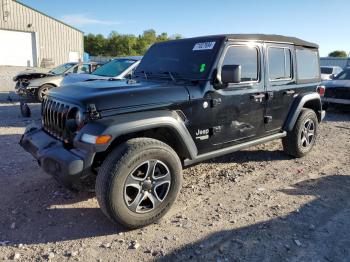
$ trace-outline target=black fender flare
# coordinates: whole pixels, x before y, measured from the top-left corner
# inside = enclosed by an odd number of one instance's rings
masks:
[[[108,117],[88,123],[81,129],[75,139],[75,145],[79,147],[86,147],[85,143],[81,142],[81,137],[84,133],[96,136],[103,135],[111,135],[112,139],[107,145],[94,145],[96,153],[105,151],[114,140],[121,136],[137,132],[150,130],[156,128],[162,128],[162,127],[171,129],[177,137],[178,141],[180,141],[181,145],[191,159],[194,159],[198,153],[197,148],[186,126],[184,121],[179,114],[173,111],[163,110],[159,110],[155,111],[151,111],[131,113]]]
[[[321,99],[319,93],[315,92],[311,92],[313,93],[307,93],[298,95],[294,101],[290,109],[286,120],[283,127],[283,130],[290,131],[292,130],[296,122],[301,111],[305,106],[308,102],[313,102],[313,103],[316,108],[314,108],[317,116],[320,122],[322,119],[322,106]]]

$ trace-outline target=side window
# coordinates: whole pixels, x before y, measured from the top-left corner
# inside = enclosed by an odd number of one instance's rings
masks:
[[[240,46],[230,46],[227,51],[224,58],[223,65],[241,65],[241,82],[245,82],[258,81],[259,76],[258,57],[258,50],[256,47]]]
[[[298,79],[303,80],[314,80],[319,78],[320,77],[319,68],[320,68],[319,63],[318,53],[316,50],[308,49],[296,49],[297,69],[297,73]]]
[[[269,79],[274,81],[278,80],[291,79],[292,77],[291,55],[291,51],[287,48],[269,47],[268,50],[268,61],[269,75]]]
[[[90,73],[90,65],[88,64],[83,64],[81,65],[80,65],[78,70],[77,73],[88,73],[86,74]]]

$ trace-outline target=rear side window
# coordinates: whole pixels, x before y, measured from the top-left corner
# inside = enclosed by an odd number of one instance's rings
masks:
[[[296,49],[297,68],[297,72],[298,80],[316,80],[320,78],[320,69],[319,62],[318,53],[316,50],[306,49]]]
[[[272,80],[278,80],[291,79],[292,77],[291,55],[291,53],[290,49],[286,48],[270,47],[268,50],[268,59],[269,75],[269,79]]]
[[[230,46],[227,51],[222,65],[241,65],[241,82],[245,82],[258,81],[258,50],[256,47],[240,46]]]

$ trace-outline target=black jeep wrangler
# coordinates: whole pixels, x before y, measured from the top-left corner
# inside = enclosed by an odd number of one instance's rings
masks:
[[[28,127],[19,144],[37,159],[40,166],[47,172],[69,187],[79,188],[93,182],[101,209],[112,220],[130,228],[141,227],[156,221],[166,213],[174,202],[180,190],[182,179],[182,167],[276,139],[282,139],[285,153],[299,158],[307,154],[315,144],[319,124],[324,116],[317,88],[320,81],[318,45],[295,38],[273,35],[218,35],[170,41],[154,44],[143,58],[132,79],[120,81],[93,81],[75,84],[51,91],[42,104],[42,128]]]

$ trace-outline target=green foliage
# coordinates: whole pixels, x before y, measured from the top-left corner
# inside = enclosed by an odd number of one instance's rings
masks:
[[[345,51],[337,50],[338,51],[334,51],[328,54],[329,57],[338,57],[345,58],[347,57],[347,53]]]
[[[151,29],[144,31],[142,35],[137,36],[130,34],[120,34],[114,31],[111,32],[107,38],[100,34],[95,35],[91,34],[84,36],[84,48],[86,52],[93,56],[111,56],[115,57],[122,56],[128,56],[143,55],[151,45],[157,42],[165,41],[173,39],[179,39],[183,37],[179,34],[169,37],[167,33],[164,32],[158,35],[157,35],[155,30]]]

